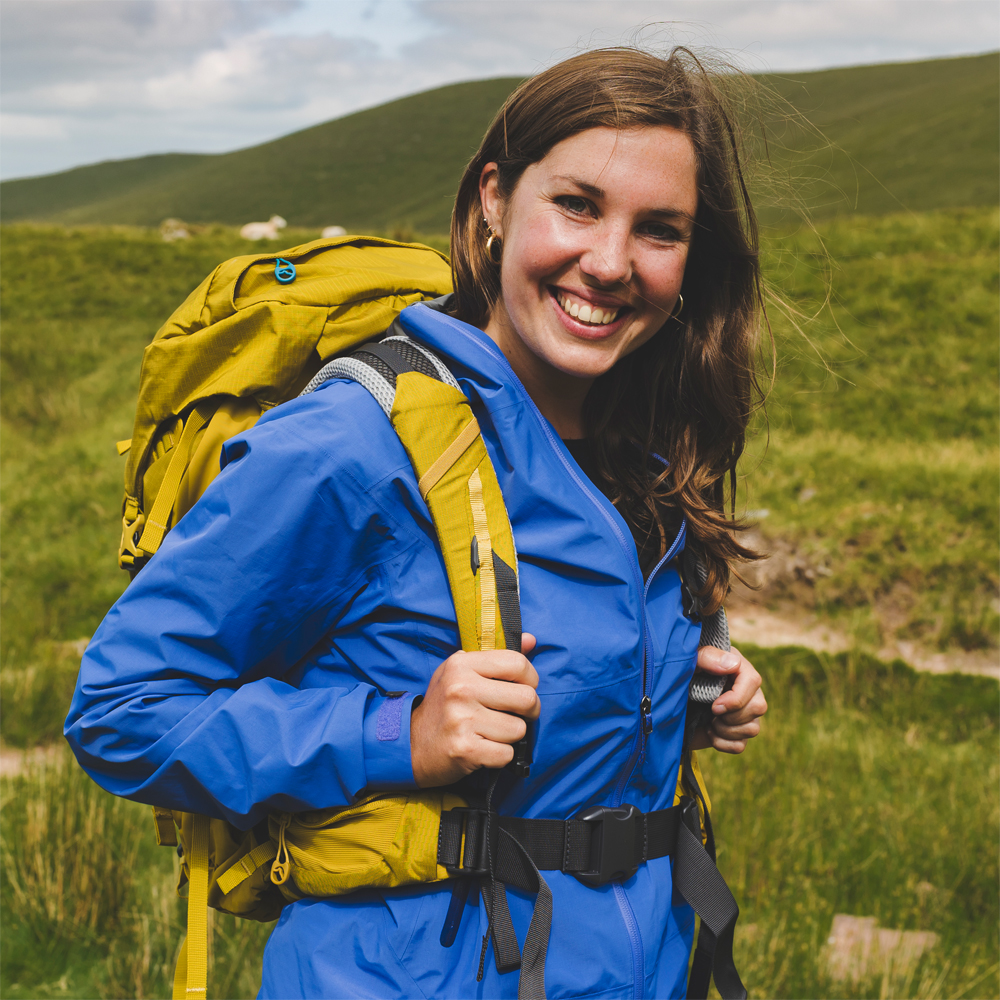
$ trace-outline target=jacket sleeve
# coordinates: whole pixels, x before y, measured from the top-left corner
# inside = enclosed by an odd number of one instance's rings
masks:
[[[409,734],[410,707],[416,692],[391,697],[347,674],[342,686],[297,688],[282,678],[335,628],[351,607],[382,586],[387,561],[417,538],[398,524],[358,477],[366,471],[362,450],[383,466],[409,462],[387,420],[363,388],[341,383],[272,411],[255,428],[226,444],[222,471],[106,616],[85,653],[64,733],[83,768],[108,791],[141,801],[223,817],[244,828],[254,824],[271,808],[294,811],[345,805],[361,790],[413,787]]]

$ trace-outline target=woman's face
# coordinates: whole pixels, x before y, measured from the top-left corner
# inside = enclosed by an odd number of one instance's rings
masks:
[[[599,127],[559,142],[541,161],[527,167],[506,205],[498,198],[495,163],[484,167],[480,188],[485,218],[502,241],[502,295],[485,326],[526,384],[565,381],[567,375],[584,381],[583,391],[618,360],[650,339],[667,321],[680,292],[698,204],[695,149],[686,134],[668,127],[650,127],[621,131]]]

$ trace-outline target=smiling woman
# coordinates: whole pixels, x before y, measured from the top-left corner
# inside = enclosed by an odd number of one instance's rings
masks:
[[[298,399],[288,400],[221,444],[223,469],[173,527],[158,494],[141,533],[137,497],[122,542],[137,576],[99,628],[85,655],[66,733],[80,761],[104,787],[162,808],[226,818],[225,836],[254,846],[220,875],[214,853],[213,899],[254,884],[280,919],[265,951],[261,997],[705,997],[711,972],[725,1000],[747,996],[731,960],[736,907],[713,862],[708,805],[692,750],[743,751],[767,708],[758,673],[729,643],[721,608],[732,560],[747,555],[725,503],[754,399],[753,349],[761,310],[755,231],[730,118],[710,76],[683,50],[663,59],[627,48],[583,54],[530,80],[509,98],[464,174],[453,218],[452,294],[408,306],[380,340],[321,368]],[[284,252],[296,273],[277,287],[273,258],[239,263],[236,288],[222,289],[221,269],[165,328],[159,347],[236,322],[229,305],[249,298],[280,313],[281,289],[300,290],[325,253],[356,262],[337,281],[373,281],[369,240],[346,237]],[[424,248],[378,247],[392,264],[377,280],[391,284]],[[208,415],[199,405],[170,429],[190,449]],[[226,317],[204,331],[184,310],[204,316],[220,301]],[[688,983],[695,906],[703,927]],[[197,991],[190,965],[177,995]],[[415,827],[376,814],[421,816]]]

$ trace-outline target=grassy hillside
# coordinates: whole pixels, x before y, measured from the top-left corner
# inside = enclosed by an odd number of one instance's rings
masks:
[[[784,128],[772,123],[778,148],[775,155],[779,163],[786,161],[801,184],[803,195],[816,217],[849,212],[873,213],[996,204],[1000,201],[1000,55],[996,54],[912,63],[875,65],[767,78],[776,91],[818,128],[831,143],[829,147],[793,124]],[[784,144],[804,157],[790,157],[779,148]]]
[[[0,188],[0,219],[30,219],[66,223],[157,225],[164,217],[237,224],[278,213],[295,225],[318,227],[335,223],[357,230],[406,226],[420,232],[447,233],[452,200],[460,174],[491,118],[517,80],[500,79],[447,86],[331,121],[259,146],[227,154],[198,157],[152,157],[93,166],[46,177],[5,182]],[[788,175],[788,194],[801,194],[819,217],[854,210],[871,213],[991,204],[998,202],[998,95],[1000,68],[997,53],[985,56],[843,69],[765,78],[765,83],[823,131],[825,139],[789,120],[779,107],[770,116],[771,154],[779,176]]]
[[[82,205],[94,205],[119,197],[125,192],[147,185],[158,185],[175,174],[184,172],[209,157],[196,154],[160,154],[125,160],[98,163],[43,177],[9,180],[0,185],[3,219],[45,218],[69,211]]]
[[[453,85],[418,94],[307,129],[263,145],[223,155],[204,157],[184,171],[168,177],[147,177],[122,192],[96,201],[83,191],[74,206],[45,213],[28,212],[7,203],[6,184],[0,186],[2,219],[33,218],[66,223],[117,223],[156,225],[165,217],[237,224],[279,213],[293,225],[321,227],[334,224],[365,230],[403,224],[424,232],[447,232],[454,193],[463,167],[474,152],[492,116],[518,81],[511,78]],[[55,178],[17,182],[42,192]]]
[[[815,234],[800,233],[772,242],[764,257],[767,280],[788,307],[771,309],[779,367],[768,407],[769,436],[760,425],[744,462],[751,507],[770,512],[760,525],[775,547],[794,550],[805,579],[790,586],[796,604],[811,604],[875,647],[891,639],[919,640],[936,647],[989,648],[997,642],[998,537],[998,341],[998,211],[982,209],[875,217],[846,216],[823,224]]]

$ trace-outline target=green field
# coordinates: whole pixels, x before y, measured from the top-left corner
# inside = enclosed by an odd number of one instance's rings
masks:
[[[338,223],[352,229],[408,227],[419,232],[447,232],[453,196],[458,180],[494,113],[518,80],[500,79],[450,85],[327,122],[258,146],[221,155],[164,155],[87,166],[41,178],[11,180],[0,185],[0,219],[157,226],[165,217],[178,217],[191,222],[238,224],[280,213],[293,225],[319,227]],[[761,178],[756,186],[767,217],[782,218],[792,190],[809,204],[815,217],[855,211],[870,213],[995,204],[1000,200],[1000,155],[996,137],[1000,100],[1000,58],[990,55],[762,77],[762,102],[753,106],[768,124],[770,175],[787,178],[775,191]]]

